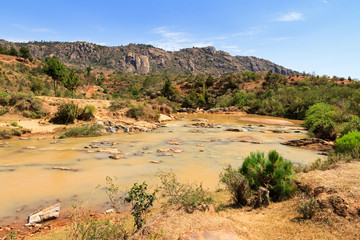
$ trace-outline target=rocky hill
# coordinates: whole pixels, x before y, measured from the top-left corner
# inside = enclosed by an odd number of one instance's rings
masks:
[[[162,73],[166,72],[177,73],[210,74],[221,74],[233,71],[244,71],[249,70],[257,72],[268,72],[271,68],[274,72],[286,75],[296,74],[297,72],[278,65],[267,60],[246,56],[233,56],[226,52],[222,51],[217,51],[214,47],[194,48],[188,48],[177,51],[171,52],[156,48],[150,45],[138,44],[130,44],[126,46],[108,47],[86,42],[40,42],[14,43],[0,40],[0,46],[20,48],[22,46],[26,46],[35,58],[44,58],[55,55],[63,62],[81,67],[93,66],[97,68],[101,67],[120,71],[124,73]]]

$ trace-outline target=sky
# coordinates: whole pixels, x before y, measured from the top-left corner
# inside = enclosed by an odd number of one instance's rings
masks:
[[[97,0],[0,0],[0,39],[17,42],[38,41],[85,41],[108,46],[118,46],[133,43],[149,44],[170,51],[175,51],[183,48],[213,46],[218,50],[226,51],[233,55],[250,56],[266,59],[296,71],[329,76],[360,78],[359,56],[360,52],[360,0],[354,0],[165,0]]]

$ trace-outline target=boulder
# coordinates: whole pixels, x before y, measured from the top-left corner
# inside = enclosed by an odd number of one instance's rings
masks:
[[[29,215],[28,218],[28,222],[26,225],[26,226],[30,226],[49,220],[54,219],[59,217],[60,209],[61,205],[60,202],[49,207],[43,209],[34,213]]]
[[[167,121],[171,121],[172,119],[172,118],[164,114],[160,114],[159,116],[159,120],[160,122]]]

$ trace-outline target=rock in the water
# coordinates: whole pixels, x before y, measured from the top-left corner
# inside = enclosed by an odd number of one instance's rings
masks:
[[[229,128],[225,130],[228,131],[239,132],[243,132],[243,129],[233,128]]]
[[[323,151],[331,150],[334,146],[334,142],[328,141],[322,140],[324,139],[314,138],[303,138],[305,139],[288,140],[290,141],[281,142],[281,144],[291,146],[299,147],[308,149],[312,150]]]
[[[78,169],[74,169],[66,167],[53,167],[50,169],[60,170],[67,171],[71,171],[75,172],[79,170]]]
[[[121,159],[124,157],[121,155],[115,154],[108,157],[115,160]]]
[[[183,145],[183,143],[181,142],[173,141],[169,141],[168,144],[173,145]]]
[[[159,116],[159,120],[160,122],[167,121],[171,121],[172,119],[172,118],[164,114],[160,114]]]
[[[161,161],[151,160],[150,163],[157,164],[161,163],[159,162]]]
[[[56,204],[51,206],[43,209],[34,213],[29,215],[28,218],[28,223],[25,225],[29,226],[43,222],[47,220],[58,218],[60,211],[61,204],[59,203]]]
[[[233,138],[229,139],[233,142],[246,142],[256,144],[263,144],[263,142],[256,139],[252,137],[248,136],[243,136],[241,137]]]
[[[24,149],[33,150],[37,148],[38,147],[30,146],[28,147],[27,147]]]

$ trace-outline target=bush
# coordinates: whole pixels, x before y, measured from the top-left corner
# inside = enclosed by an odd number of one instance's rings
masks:
[[[91,121],[90,120],[95,118],[95,115],[94,114],[96,110],[94,106],[92,105],[86,105],[83,109],[82,108],[78,117],[79,120],[87,121]]]
[[[4,109],[0,109],[0,116],[1,116],[7,113],[9,111],[7,109],[3,108]]]
[[[270,191],[270,197],[275,201],[279,201],[288,198],[296,192],[296,186],[294,182],[295,173],[294,173],[291,162],[284,161],[282,157],[275,151],[270,151],[266,158],[264,152],[251,153],[248,157],[246,157],[239,171],[248,179],[251,189],[257,191],[261,187],[263,187]]]
[[[126,112],[126,115],[137,120],[142,120],[157,121],[159,117],[159,113],[153,109],[148,105],[136,104],[138,105],[131,105],[130,109]]]
[[[299,214],[301,214],[303,219],[312,219],[315,215],[318,210],[319,206],[317,201],[316,201],[314,197],[309,198],[311,199],[306,200],[302,199],[300,204],[296,209]]]
[[[110,111],[114,111],[125,108],[129,107],[130,103],[130,101],[129,100],[125,100],[117,99],[113,101],[111,101],[109,108]]]
[[[0,139],[10,139],[11,138],[11,134],[10,131],[5,130],[1,130],[0,133]]]
[[[87,125],[83,125],[85,126],[71,128],[64,133],[64,136],[67,137],[93,137],[102,135],[101,129],[102,131],[102,126],[100,125],[93,125],[89,126]]]
[[[345,153],[360,152],[360,132],[351,132],[336,140],[335,145],[335,151],[338,153]]]
[[[89,217],[83,219],[73,220],[73,228],[70,233],[71,239],[92,239],[103,240],[114,239],[125,240],[129,238],[129,234],[121,223],[114,222],[109,220],[110,219],[104,220],[95,220]]]
[[[2,92],[0,92],[0,105],[4,106],[8,106],[9,104],[10,94]]]
[[[151,194],[150,194],[146,192],[147,188],[147,185],[144,181],[143,183],[139,185],[135,183],[125,198],[126,203],[127,202],[131,202],[133,206],[132,205],[131,213],[134,217],[135,221],[135,226],[139,229],[141,228],[144,223],[144,216],[143,216],[153,204],[154,200],[156,199],[155,197],[156,191],[155,191]]]
[[[220,174],[220,182],[226,185],[226,187],[230,192],[231,196],[232,194],[232,199],[236,205],[243,206],[247,205],[249,197],[250,197],[251,191],[248,180],[241,174],[239,170],[234,169],[230,164],[229,166],[225,168],[225,172]]]
[[[306,113],[305,125],[308,129],[310,133],[314,134],[317,137],[324,139],[334,140],[336,137],[336,133],[335,129],[336,125],[335,120],[335,116],[336,112],[332,106],[324,103],[319,103],[310,107]]]
[[[78,117],[79,113],[79,108],[75,103],[71,102],[72,103],[64,103],[60,105],[55,115],[50,121],[57,124],[65,124],[74,123],[75,119]]]
[[[183,207],[187,212],[192,212],[197,209],[204,210],[208,209],[209,205],[213,200],[209,195],[208,191],[205,191],[201,184],[193,186],[189,184],[180,183],[176,178],[175,174],[171,173],[167,173],[163,174],[160,174],[161,184],[162,184],[159,189],[163,197],[167,198],[167,202],[171,205],[179,205]]]

